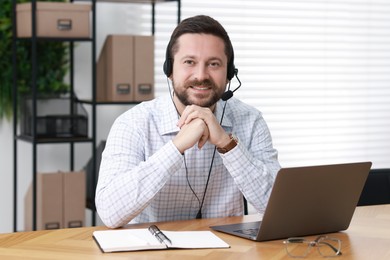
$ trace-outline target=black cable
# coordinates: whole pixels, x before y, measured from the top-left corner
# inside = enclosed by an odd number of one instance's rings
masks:
[[[192,186],[189,180],[188,169],[186,162],[185,154],[183,152],[183,159],[185,168],[186,176],[186,180],[189,187],[191,191],[196,198],[198,202],[199,206],[200,208],[201,206],[201,202],[199,198],[196,193],[192,187]],[[178,119],[180,119],[180,115],[181,116],[177,108],[175,102],[174,104],[173,96],[169,82],[168,76],[167,78],[167,82],[169,90],[169,93],[173,104],[177,113]]]
[[[203,196],[202,201],[200,204],[200,207],[198,212],[196,216],[196,219],[201,219],[202,217],[202,209],[204,202],[208,186],[211,174],[211,172],[215,156],[216,150],[216,145],[214,148],[211,164],[209,170],[209,171],[207,179]]]
[[[201,204],[198,212],[196,216],[196,219],[201,219],[202,217],[202,209],[204,202],[208,186],[211,174],[211,172],[215,156],[216,150],[217,147],[215,145],[214,148],[211,164],[209,170],[208,177],[206,183],[205,189]],[[224,104],[224,105],[221,117],[220,124],[221,126],[224,117],[227,101],[227,99]],[[230,89],[230,81],[229,84],[229,88],[227,89]],[[198,198],[196,195],[195,196]]]
[[[186,162],[185,154],[183,154],[183,158],[185,167],[186,175],[186,180],[189,187],[191,191],[194,195],[196,198],[198,202],[200,208],[201,202],[199,198],[194,190],[191,185],[189,179],[188,170]]]

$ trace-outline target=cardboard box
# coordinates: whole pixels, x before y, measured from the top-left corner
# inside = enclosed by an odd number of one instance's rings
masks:
[[[37,188],[36,192],[37,200],[37,224],[36,229],[41,230],[65,228],[80,227],[85,225],[85,206],[86,202],[85,195],[86,186],[85,179],[85,174],[84,170],[79,172],[67,172],[45,173],[37,173]],[[32,204],[32,184],[31,184],[24,199],[25,211],[25,231],[30,231],[33,229]]]
[[[86,197],[86,175],[84,171],[78,172],[70,172],[62,174],[63,178],[63,220],[64,228],[70,228],[81,227],[85,225],[85,219]]]
[[[133,52],[134,38],[124,35],[109,35],[106,39],[97,64],[97,101],[107,101],[109,102],[114,101],[118,102],[123,101],[130,101],[134,100],[133,85],[134,73],[133,69],[134,67]]]
[[[149,100],[154,98],[154,36],[111,35],[108,35],[105,41],[97,63],[97,100],[104,102],[128,102]]]
[[[150,100],[154,98],[154,37],[146,36],[136,36],[134,46],[135,44],[134,53],[135,59],[134,76],[135,74],[134,83],[134,101],[139,101]]]
[[[36,2],[36,35],[40,37],[52,37],[75,38],[90,38],[91,34],[90,25],[91,4],[79,4],[55,2]],[[17,37],[32,37],[32,3],[22,3],[17,5],[16,9],[17,15]]]
[[[54,229],[63,228],[63,222],[62,218],[63,214],[62,199],[62,175],[54,173],[55,174],[47,174],[37,173],[37,192],[36,190],[37,201],[36,212],[37,210],[37,227],[36,225],[37,230]],[[33,229],[32,218],[32,198],[33,200],[32,191],[32,183],[29,188],[25,197],[25,230],[29,231]]]

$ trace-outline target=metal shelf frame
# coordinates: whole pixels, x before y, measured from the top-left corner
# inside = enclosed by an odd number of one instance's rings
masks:
[[[31,20],[32,36],[27,38],[17,38],[17,29],[16,8],[17,0],[13,0],[12,18],[13,26],[12,30],[13,34],[12,48],[13,84],[13,171],[13,228],[14,232],[18,231],[17,219],[18,213],[17,207],[18,203],[18,142],[23,141],[31,143],[32,149],[32,219],[32,226],[33,230],[37,230],[37,174],[38,170],[37,153],[37,146],[41,144],[51,144],[66,143],[70,145],[69,164],[70,171],[74,171],[74,163],[75,143],[91,143],[92,164],[93,180],[93,191],[95,191],[97,181],[96,170],[96,147],[97,143],[96,136],[96,124],[97,120],[96,107],[99,105],[110,105],[133,104],[135,102],[97,102],[96,97],[96,8],[98,2],[138,3],[151,4],[152,8],[151,34],[155,35],[155,22],[156,4],[166,2],[177,2],[177,22],[179,23],[181,19],[181,0],[152,0],[148,1],[132,0],[72,0],[72,2],[86,1],[91,2],[91,13],[92,19],[91,34],[91,38],[60,38],[38,37],[36,28],[37,10],[37,0],[31,0],[32,12]],[[69,72],[70,80],[70,102],[77,102],[87,104],[91,106],[91,116],[90,114],[92,128],[90,137],[82,138],[77,137],[67,138],[38,138],[36,117],[37,113],[37,99],[39,94],[37,88],[37,74],[39,63],[37,45],[37,41],[54,41],[69,42],[69,58],[70,68]],[[31,41],[31,86],[32,108],[32,132],[31,136],[21,135],[18,132],[18,116],[19,112],[18,103],[19,101],[17,81],[18,77],[17,72],[17,64],[18,62],[16,53],[18,41]],[[91,55],[92,81],[91,86],[92,100],[88,101],[82,100],[77,100],[74,94],[74,42],[91,42]],[[96,225],[96,210],[92,209],[91,225]],[[71,104],[69,114],[73,113]]]

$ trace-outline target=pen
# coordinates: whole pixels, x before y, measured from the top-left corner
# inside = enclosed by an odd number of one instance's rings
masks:
[[[151,225],[148,229],[152,234],[153,235],[161,242],[159,243],[163,243],[168,246],[167,243],[169,243],[169,245],[172,245],[172,243],[170,239],[155,225]]]

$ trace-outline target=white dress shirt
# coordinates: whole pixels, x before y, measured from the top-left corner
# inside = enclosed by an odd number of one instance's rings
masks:
[[[117,118],[110,131],[102,157],[96,193],[96,205],[99,216],[107,227],[119,227],[129,223],[181,220],[195,218],[200,208],[200,203],[205,195],[202,211],[202,218],[234,216],[243,215],[243,195],[257,211],[262,212],[266,206],[276,174],[280,167],[267,125],[259,111],[233,97],[227,101],[226,110],[221,124],[227,133],[233,133],[239,140],[238,146],[223,155],[216,152],[207,189],[205,189],[215,146],[207,142],[201,150],[196,145],[187,150],[183,156],[174,145],[172,141],[180,129],[177,127],[178,115],[169,95],[136,105]],[[215,114],[219,122],[222,115],[223,106],[225,102],[220,100],[217,104]]]

